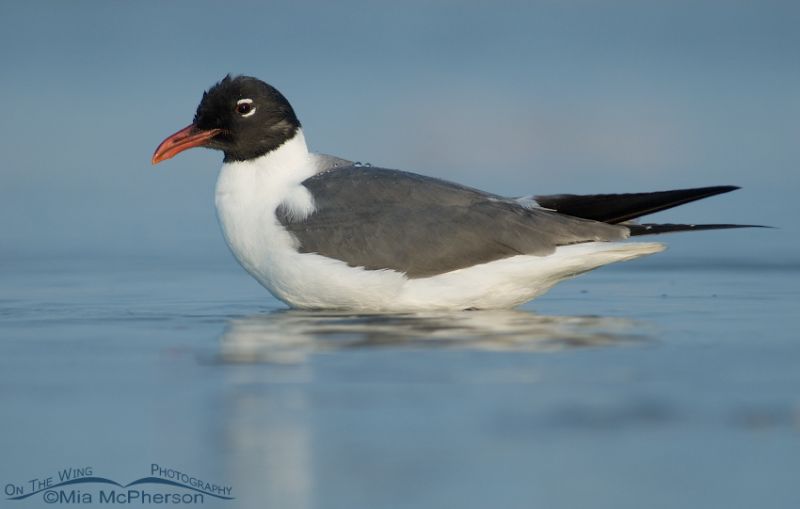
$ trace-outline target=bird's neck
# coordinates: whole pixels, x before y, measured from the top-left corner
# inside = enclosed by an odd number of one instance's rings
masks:
[[[224,163],[217,182],[216,196],[218,209],[245,210],[260,214],[261,209],[270,215],[280,205],[288,206],[300,217],[305,216],[313,210],[313,201],[309,192],[301,183],[317,171],[314,156],[309,153],[302,131],[298,129],[294,136],[272,151],[260,157],[244,161],[237,161]]]
[[[266,154],[257,158],[247,161],[243,163],[250,163],[266,170],[281,169],[299,168],[303,166],[307,163],[309,157],[309,153],[302,129],[298,128],[293,137],[289,139],[279,146]]]
[[[271,151],[259,157],[242,161],[235,161],[225,162],[222,168],[224,173],[238,174],[242,176],[249,175],[265,181],[272,181],[273,186],[280,182],[293,183],[298,183],[314,174],[313,156],[309,153],[302,130],[298,129],[293,137]]]

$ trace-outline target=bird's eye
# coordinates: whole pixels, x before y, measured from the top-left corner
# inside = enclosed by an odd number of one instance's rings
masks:
[[[248,117],[255,113],[255,106],[251,103],[253,103],[252,99],[242,99],[237,101],[236,110],[237,113],[244,117]]]

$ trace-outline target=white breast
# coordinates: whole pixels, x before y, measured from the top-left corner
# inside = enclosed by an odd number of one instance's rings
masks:
[[[264,255],[276,250],[289,249],[292,245],[292,240],[276,223],[274,211],[282,202],[286,202],[299,217],[303,217],[313,210],[313,201],[308,191],[299,184],[314,172],[302,134],[298,132],[296,136],[273,152],[254,160],[225,163],[218,178],[216,193],[216,204],[218,215],[226,241],[241,264],[251,273],[263,264]]]
[[[368,271],[347,266],[344,262],[309,253],[298,254],[296,240],[281,226],[274,213],[280,204],[296,219],[302,219],[314,210],[313,196],[300,182],[318,172],[316,156],[308,152],[302,132],[298,131],[297,135],[276,150],[256,160],[224,164],[218,179],[216,193],[216,205],[218,217],[226,242],[241,265],[275,296],[293,306],[306,308],[333,307],[366,308],[376,306],[383,307],[392,302],[406,280],[405,276],[394,271]]]

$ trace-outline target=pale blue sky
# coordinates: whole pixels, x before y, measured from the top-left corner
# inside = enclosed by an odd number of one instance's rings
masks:
[[[0,256],[177,256],[203,260],[230,260],[214,217],[213,188],[222,155],[195,149],[155,168],[149,164],[153,149],[165,136],[189,123],[203,90],[228,72],[255,75],[277,86],[293,102],[313,149],[375,164],[447,178],[502,194],[620,192],[722,184],[743,185],[741,191],[654,217],[668,222],[751,222],[778,225],[781,230],[672,235],[664,238],[674,247],[660,259],[719,257],[769,263],[794,262],[800,253],[800,199],[800,8],[796,2],[603,2],[586,0],[574,2],[99,2],[3,2],[0,6],[0,59],[3,63],[0,188]]]

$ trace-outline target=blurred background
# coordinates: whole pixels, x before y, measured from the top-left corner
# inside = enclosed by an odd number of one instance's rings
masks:
[[[0,187],[0,261],[17,258],[166,257],[182,261],[232,264],[214,217],[213,192],[222,154],[197,149],[154,168],[148,160],[161,139],[189,123],[203,91],[227,73],[250,74],[276,85],[295,106],[312,149],[376,165],[420,172],[508,195],[639,191],[723,184],[741,185],[743,190],[654,217],[669,222],[741,222],[775,225],[781,229],[670,235],[671,250],[647,263],[685,263],[691,260],[778,266],[796,263],[800,249],[798,226],[800,177],[800,4],[795,2],[605,1],[519,2],[220,2],[216,1],[46,2],[3,1],[0,5],[0,58],[3,64]]]

